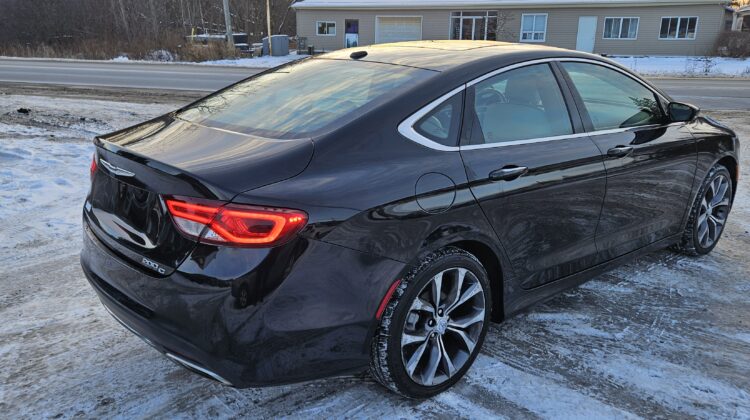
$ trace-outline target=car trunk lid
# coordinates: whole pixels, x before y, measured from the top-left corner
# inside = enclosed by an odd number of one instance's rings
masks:
[[[163,200],[164,196],[180,196],[229,201],[238,193],[293,177],[303,171],[312,156],[313,146],[311,140],[271,140],[202,126],[178,120],[168,116],[96,139],[98,167],[92,178],[92,188],[84,209],[90,227],[96,236],[114,252],[144,268],[151,274],[168,275],[180,264],[195,246],[195,241],[180,234],[174,224]]]

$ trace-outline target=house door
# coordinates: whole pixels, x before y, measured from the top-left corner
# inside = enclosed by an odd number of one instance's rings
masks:
[[[595,16],[580,16],[579,20],[576,47],[576,50],[587,52],[593,52],[595,43],[597,23],[598,18]]]
[[[345,19],[345,48],[358,47],[359,25],[359,20],[355,19]]]
[[[482,40],[486,39],[486,30],[485,23],[486,19],[483,17],[463,17],[461,20],[461,30],[459,39],[466,40]]]

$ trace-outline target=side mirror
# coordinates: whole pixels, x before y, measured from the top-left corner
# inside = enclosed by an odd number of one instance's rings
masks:
[[[700,109],[694,105],[676,102],[670,102],[667,108],[668,110],[668,116],[672,122],[688,122],[693,120],[699,113]]]

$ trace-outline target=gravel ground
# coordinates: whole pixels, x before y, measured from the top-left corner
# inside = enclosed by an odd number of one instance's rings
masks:
[[[365,374],[278,387],[238,390],[212,383],[175,365],[120,326],[103,309],[79,268],[80,230],[79,209],[87,189],[92,136],[140,121],[178,106],[169,103],[147,104],[40,96],[0,95],[0,364],[0,412],[9,418],[70,417],[299,417],[505,417],[509,418],[652,417],[750,418],[750,239],[750,191],[741,187],[723,239],[711,255],[696,260],[665,251],[656,252],[602,276],[498,325],[491,325],[482,353],[466,378],[450,391],[426,401],[406,401],[383,390]],[[737,129],[743,142],[743,179],[750,177],[750,112],[708,112]],[[28,115],[17,111],[21,107],[30,109]]]

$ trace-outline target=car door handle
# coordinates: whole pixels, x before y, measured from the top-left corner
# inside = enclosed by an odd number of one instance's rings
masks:
[[[633,149],[633,147],[629,146],[617,146],[612,148],[607,151],[607,155],[610,157],[625,157],[632,153]]]
[[[507,166],[500,169],[493,171],[489,174],[489,179],[492,181],[508,181],[513,180],[520,177],[528,172],[528,167],[512,166]]]

